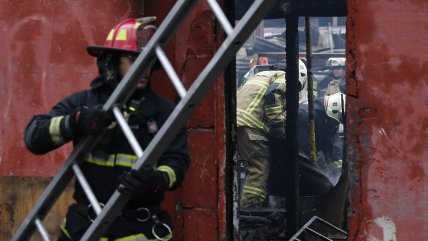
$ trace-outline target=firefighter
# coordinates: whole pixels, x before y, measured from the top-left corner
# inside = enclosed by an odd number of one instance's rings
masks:
[[[346,97],[341,93],[337,93],[332,95],[319,98],[314,101],[315,117],[315,131],[317,159],[314,163],[307,158],[302,158],[301,166],[302,176],[302,195],[322,195],[329,191],[329,186],[333,187],[336,184],[341,173],[341,169],[343,146],[343,140],[338,137],[340,124],[343,123],[344,109]],[[308,107],[307,103],[299,106],[299,152],[304,157],[309,157],[309,144]],[[315,175],[310,171],[314,168],[318,169],[317,172],[322,175]]]
[[[156,30],[155,17],[147,17],[139,19],[127,19],[122,21],[109,33],[103,46],[87,46],[87,52],[96,58],[99,74],[91,83],[90,89],[77,92],[67,97],[54,106],[48,114],[34,115],[26,128],[24,138],[27,149],[36,154],[43,154],[55,149],[70,141],[77,144],[85,135],[102,135],[100,141],[84,160],[80,167],[101,206],[106,203],[115,190],[120,186],[119,190],[122,194],[130,196],[130,200],[103,236],[104,240],[156,240],[157,236],[167,239],[171,236],[170,230],[164,226],[153,231],[154,223],[159,220],[171,228],[168,214],[160,209],[160,204],[164,198],[164,192],[175,189],[182,183],[189,164],[189,157],[187,143],[187,135],[185,127],[181,128],[158,161],[158,166],[154,168],[145,168],[142,172],[130,169],[138,159],[118,125],[113,122],[112,113],[100,109],[129,69],[141,50],[145,46]],[[129,101],[123,104],[123,111],[130,127],[144,150],[175,107],[173,103],[155,93],[150,86],[151,71],[147,71],[139,82]],[[75,203],[70,206],[61,229],[60,241],[79,240],[96,216],[80,184],[76,180],[74,194]],[[158,220],[152,219],[157,216]]]
[[[337,184],[338,179],[341,174],[341,168],[343,141],[337,138],[339,129],[339,125],[343,122],[344,111],[345,101],[345,94],[337,93],[330,96],[315,99],[314,103],[315,117],[315,132],[317,156],[316,161],[310,160],[310,145],[308,115],[308,103],[301,103],[299,107],[298,116],[299,163],[300,177],[300,192],[302,196],[325,195]],[[286,197],[286,191],[283,184],[286,156],[283,152],[275,152],[271,158],[273,167],[268,180],[268,192],[270,200],[281,200],[276,197]],[[340,150],[336,149],[336,146],[341,146]]]
[[[237,94],[237,143],[238,153],[241,159],[247,161],[246,174],[246,178],[240,201],[240,208],[246,208],[261,207],[266,197],[266,185],[269,169],[269,151],[268,140],[285,138],[284,120],[285,100],[285,72],[282,70],[266,71],[257,73],[238,89]],[[307,74],[306,67],[303,62],[299,60],[299,81],[302,87],[306,81]]]
[[[319,97],[323,97],[326,95],[330,95],[341,92],[346,94],[345,89],[346,81],[345,77],[345,73],[346,59],[341,57],[339,58],[329,58],[326,62],[326,68],[330,68],[331,72],[328,76],[323,79],[318,85],[318,91]]]

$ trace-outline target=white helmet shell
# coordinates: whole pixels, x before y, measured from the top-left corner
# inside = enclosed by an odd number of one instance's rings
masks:
[[[340,93],[336,93],[336,94],[325,96],[324,101],[324,105],[326,113],[330,118],[332,118],[341,123],[343,122],[343,111],[345,110],[346,102],[346,97],[344,94]]]
[[[326,67],[345,67],[346,65],[346,58],[342,57],[331,57],[333,58],[329,58],[326,62]]]
[[[307,70],[306,66],[303,62],[303,61],[299,59],[299,81],[301,84],[301,89],[305,89],[304,88],[307,82]]]

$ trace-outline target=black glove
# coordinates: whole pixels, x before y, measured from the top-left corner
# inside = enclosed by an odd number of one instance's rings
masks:
[[[119,192],[123,194],[127,195],[131,197],[149,197],[160,196],[164,194],[164,192],[168,190],[169,178],[165,172],[160,171],[147,168],[140,171],[133,169],[130,171],[123,174],[120,179]]]
[[[102,109],[101,106],[95,106],[93,107],[88,107],[78,108],[73,111],[69,116],[70,126],[72,129],[73,133],[84,134],[88,134],[97,135],[102,133],[112,122],[114,118],[112,114]]]

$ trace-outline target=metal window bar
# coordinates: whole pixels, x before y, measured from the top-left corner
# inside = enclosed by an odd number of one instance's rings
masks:
[[[38,230],[39,230],[41,236],[44,241],[50,241],[49,235],[41,220],[37,218],[36,220],[35,218],[35,225],[36,225]]]
[[[317,221],[342,234],[346,236],[347,234],[347,232],[320,218],[316,216],[313,216],[294,236],[290,238],[290,241],[299,241],[298,237],[299,238],[304,232],[309,232],[322,239],[323,240],[331,241],[333,240],[320,233],[310,228],[310,226],[316,222]]]
[[[215,55],[194,82],[187,93],[178,104],[157,134],[145,150],[145,155],[140,156],[134,168],[140,170],[144,166],[149,165],[154,166],[157,160],[175,135],[208,91],[216,78],[225,68],[236,52],[271,8],[277,0],[256,0],[245,14],[240,22],[224,41]],[[139,78],[155,60],[155,49],[158,43],[166,43],[172,36],[180,24],[188,14],[196,0],[181,0],[176,3],[135,62],[103,106],[103,110],[111,110],[116,103],[123,103],[128,99],[138,83]],[[81,162],[94,147],[101,137],[89,136],[78,143],[64,164],[45,190],[12,239],[12,241],[28,240],[34,231],[36,216],[44,218],[72,178],[72,165]],[[81,240],[97,240],[111,224],[114,219],[127,202],[129,198],[116,191],[105,206],[84,235]]]

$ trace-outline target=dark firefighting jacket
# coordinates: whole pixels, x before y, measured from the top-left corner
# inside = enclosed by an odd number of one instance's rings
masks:
[[[119,178],[125,170],[129,170],[138,159],[118,125],[116,127],[108,129],[96,146],[85,159],[81,165],[81,169],[99,202],[106,203],[119,184]],[[24,138],[27,149],[36,154],[43,154],[59,147],[65,143],[72,140],[77,143],[81,137],[73,137],[65,127],[65,118],[75,109],[79,107],[100,105],[106,102],[111,92],[101,88],[97,88],[78,92],[64,99],[53,107],[49,114],[33,116],[25,131]],[[132,107],[128,102],[128,123],[139,143],[144,150],[157,132],[164,123],[174,107],[173,103],[148,89],[138,101],[131,101]],[[171,190],[177,188],[183,180],[189,164],[186,129],[183,127],[172,141],[158,161],[157,169],[168,174]],[[127,207],[132,208],[156,205],[162,201],[163,197],[152,197],[148,198],[132,198]],[[79,203],[85,204],[89,203],[79,183],[76,180],[74,198]]]

